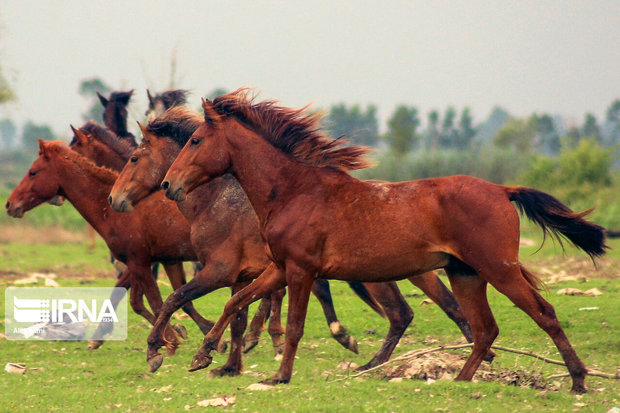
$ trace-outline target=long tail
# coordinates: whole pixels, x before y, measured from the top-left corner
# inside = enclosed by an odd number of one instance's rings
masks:
[[[603,255],[608,247],[605,243],[605,228],[583,219],[593,210],[591,209],[577,213],[573,211],[553,196],[531,188],[516,186],[518,187],[506,187],[510,200],[515,202],[521,212],[542,228],[544,235],[551,234],[562,244],[560,235],[566,237],[571,243],[585,252],[593,259],[598,256]]]
[[[378,314],[384,318],[387,317],[383,309],[369,292],[366,288],[363,283],[359,282],[348,282],[350,287],[368,306]]]

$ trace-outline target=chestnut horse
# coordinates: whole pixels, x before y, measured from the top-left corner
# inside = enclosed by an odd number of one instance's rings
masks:
[[[25,212],[58,195],[65,197],[85,219],[103,238],[116,259],[128,265],[117,285],[131,287],[130,302],[133,309],[153,325],[163,303],[159,290],[150,270],[151,262],[158,261],[167,265],[195,259],[195,254],[189,240],[189,227],[178,211],[175,204],[165,199],[162,194],[155,194],[141,204],[132,215],[114,212],[107,204],[108,194],[118,174],[106,168],[99,167],[61,142],[46,142],[39,140],[40,154],[18,186],[12,192],[6,204],[7,213],[14,217],[22,217]],[[166,327],[166,346],[172,354],[180,341],[173,331]],[[146,295],[154,315],[146,309],[142,301],[142,294]],[[203,331],[208,331],[212,323],[201,318],[203,325],[199,325]]]
[[[572,392],[584,393],[586,368],[575,352],[556,317],[553,307],[536,290],[540,281],[519,262],[519,215],[511,201],[546,232],[565,237],[593,258],[605,253],[604,228],[583,219],[588,212],[575,213],[551,195],[530,188],[502,186],[469,176],[458,176],[393,183],[363,182],[349,175],[346,170],[365,167],[365,147],[341,147],[339,141],[330,139],[321,132],[318,115],[279,106],[274,100],[255,104],[244,89],[204,102],[205,122],[194,134],[173,163],[162,184],[171,199],[181,200],[196,187],[229,172],[238,179],[256,212],[273,262],[257,280],[229,300],[221,317],[205,339],[192,364],[191,370],[207,367],[212,360],[210,353],[235,310],[288,283],[289,305],[284,355],[279,371],[267,383],[285,383],[290,381],[296,349],[303,332],[310,287],[315,278],[380,282],[396,280],[441,268],[447,272],[454,293],[473,330],[475,346],[456,380],[471,380],[499,332],[487,300],[486,285],[491,284],[534,320],[551,338],[565,361],[572,380]]]
[[[158,187],[168,168],[194,131],[203,123],[203,119],[190,109],[181,107],[171,109],[143,129],[144,141],[132,156],[132,162],[127,165],[112,189],[110,200],[112,206],[118,209],[125,209],[138,202]],[[386,313],[392,327],[385,346],[377,356],[363,368],[369,368],[387,360],[411,318],[411,310],[402,298],[396,285],[384,285],[370,284],[365,286],[358,283],[350,283],[355,291],[369,291],[380,296],[379,302],[384,304],[381,313]],[[470,329],[451,293],[435,275],[429,274],[412,280],[415,285],[427,293],[459,326],[468,340],[472,340]],[[322,280],[313,284],[312,292],[319,298],[324,297],[322,304],[330,329],[339,342],[345,345],[348,341],[345,330],[337,320],[333,304],[326,308],[325,299],[331,304],[328,281]],[[253,211],[249,208],[237,217],[225,210],[218,219],[225,223],[227,220],[244,222],[254,235],[252,238],[260,241],[258,222]],[[207,211],[213,202],[207,193],[199,193],[195,190],[190,196],[192,205],[197,202]],[[201,220],[214,218],[214,214],[197,217],[184,213],[192,225],[192,231],[205,231]],[[214,277],[207,273],[205,278],[191,281],[207,286],[215,281]],[[210,251],[216,249],[212,242],[194,247]],[[161,358],[152,352],[152,366],[160,362]],[[189,198],[178,205],[182,210],[186,209]],[[160,333],[151,335],[152,342],[156,343]],[[248,202],[243,193],[238,196]],[[188,300],[193,298],[183,294],[179,291]],[[191,207],[189,211],[195,211],[197,207]],[[234,190],[240,191],[239,187],[233,186]],[[205,237],[207,241],[215,237]],[[234,282],[234,278],[230,278],[230,283]],[[371,303],[376,305],[374,297]],[[164,318],[165,311],[159,317]],[[171,312],[176,309],[172,305]]]
[[[91,160],[100,166],[104,166],[117,171],[117,166],[120,160],[125,164],[127,159],[126,155],[133,152],[125,147],[127,146],[127,140],[120,140],[108,129],[100,126],[91,121],[78,130],[72,127],[74,134],[70,146],[73,150]],[[185,272],[183,268],[183,264],[181,262],[164,264],[164,268],[174,291],[186,283]],[[205,335],[212,326],[214,322],[204,319],[196,310],[191,302],[183,307],[183,311],[191,317]],[[100,341],[92,341],[90,347],[92,349],[97,348],[103,343]],[[186,334],[181,325],[175,328],[186,339]],[[123,280],[122,273],[118,278]],[[126,288],[130,287],[122,285]]]
[[[104,108],[103,119],[105,126],[111,130],[117,136],[130,142],[135,148],[136,144],[134,136],[127,129],[127,106],[134,91],[133,89],[127,92],[120,91],[118,92],[112,92],[108,100],[97,91],[97,95],[101,103]]]

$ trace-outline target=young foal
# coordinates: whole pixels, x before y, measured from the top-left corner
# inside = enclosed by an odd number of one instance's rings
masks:
[[[571,345],[555,315],[554,309],[536,290],[537,278],[519,263],[519,216],[511,201],[546,232],[564,236],[592,257],[605,253],[603,228],[585,220],[587,212],[575,213],[550,195],[530,188],[501,186],[468,176],[459,176],[394,183],[371,183],[358,180],[346,173],[346,169],[365,166],[363,147],[343,147],[321,133],[318,124],[318,116],[278,106],[272,101],[254,104],[242,90],[203,103],[206,121],[196,132],[172,165],[162,185],[170,198],[181,200],[195,187],[228,172],[238,178],[257,215],[274,264],[253,283],[227,302],[223,315],[206,337],[192,364],[192,369],[204,368],[211,363],[210,351],[236,307],[245,306],[264,294],[289,284],[289,305],[284,356],[279,370],[269,383],[284,383],[290,381],[297,344],[302,336],[310,286],[314,278],[372,281],[389,281],[417,275],[438,268],[446,270],[458,301],[472,326],[475,347],[456,380],[470,380],[490,348],[499,331],[487,301],[486,290],[488,282],[525,312],[551,337],[565,361],[573,382],[572,392],[585,392],[584,380],[586,369]]]

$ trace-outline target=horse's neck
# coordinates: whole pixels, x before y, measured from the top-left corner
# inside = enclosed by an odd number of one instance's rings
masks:
[[[98,233],[102,234],[107,212],[109,208],[107,204],[107,198],[112,186],[98,177],[91,171],[86,168],[81,167],[68,159],[64,159],[58,158],[59,169],[60,185],[64,195],[74,207],[82,216]]]
[[[249,139],[243,137],[237,142],[231,142],[234,149],[231,154],[232,160],[232,173],[238,180],[254,209],[262,225],[264,225],[274,209],[281,207],[293,196],[300,187],[299,183],[300,179],[307,181],[313,180],[315,176],[309,167],[293,160],[259,137]]]
[[[127,161],[123,157],[112,150],[108,148],[104,149],[100,149],[97,153],[97,158],[96,165],[106,167],[117,171],[121,171]]]

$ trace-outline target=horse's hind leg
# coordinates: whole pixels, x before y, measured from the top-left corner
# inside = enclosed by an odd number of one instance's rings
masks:
[[[366,287],[383,309],[390,323],[390,328],[382,346],[372,359],[366,364],[358,368],[360,370],[366,370],[383,363],[388,360],[403,334],[413,318],[413,311],[407,303],[402,295],[395,282],[387,283],[364,283]]]
[[[271,299],[267,298],[263,298],[251,322],[247,333],[243,340],[243,352],[246,353],[253,349],[258,344],[260,336],[264,328],[264,325],[268,317],[271,310]]]
[[[505,271],[499,276],[492,277],[489,282],[499,291],[504,294],[516,305],[531,317],[553,340],[567,366],[573,382],[571,392],[582,393],[586,392],[584,381],[585,381],[586,368],[577,355],[565,334],[555,314],[554,307],[542,297],[527,280],[534,278],[526,269],[519,264],[512,264],[509,273]]]
[[[231,348],[227,362],[221,367],[211,370],[210,374],[214,376],[235,376],[240,374],[242,370],[242,350],[243,334],[247,326],[247,306],[237,312],[230,324],[231,340]],[[233,295],[244,287],[250,283],[246,282],[244,283],[237,283],[233,286],[232,291]]]
[[[334,307],[329,285],[329,281],[320,279],[316,279],[312,286],[312,292],[317,298],[321,305],[327,321],[332,337],[345,348],[352,351],[357,354],[358,350],[357,342],[353,337],[349,335],[347,330],[339,321]]]
[[[460,381],[471,380],[479,366],[490,350],[491,346],[498,334],[499,330],[488,303],[486,290],[487,286],[487,281],[475,274],[469,274],[465,275],[453,270],[446,270],[455,296],[471,327],[473,336],[474,345],[472,351],[463,368],[456,379]]]
[[[281,337],[285,334],[281,319],[282,302],[286,292],[286,288],[282,288],[272,292],[269,298],[270,302],[270,311],[268,331],[272,341],[276,358],[280,357],[284,350],[284,343]]]
[[[128,271],[123,271],[117,280],[115,287],[123,288],[125,290],[115,290],[110,297],[110,301],[115,311],[119,303],[126,295],[126,290],[130,288],[130,283]],[[98,326],[89,342],[88,350],[93,350],[98,349],[104,343],[103,337],[111,332],[113,328],[113,323],[109,322],[102,322]]]
[[[164,268],[174,290],[176,291],[182,286],[186,284],[186,278],[182,263],[178,263],[176,264],[164,265]],[[183,311],[191,317],[202,332],[205,336],[213,326],[214,322],[204,318],[196,310],[191,301],[187,301],[183,306]],[[181,330],[180,332],[182,336],[184,335]]]

